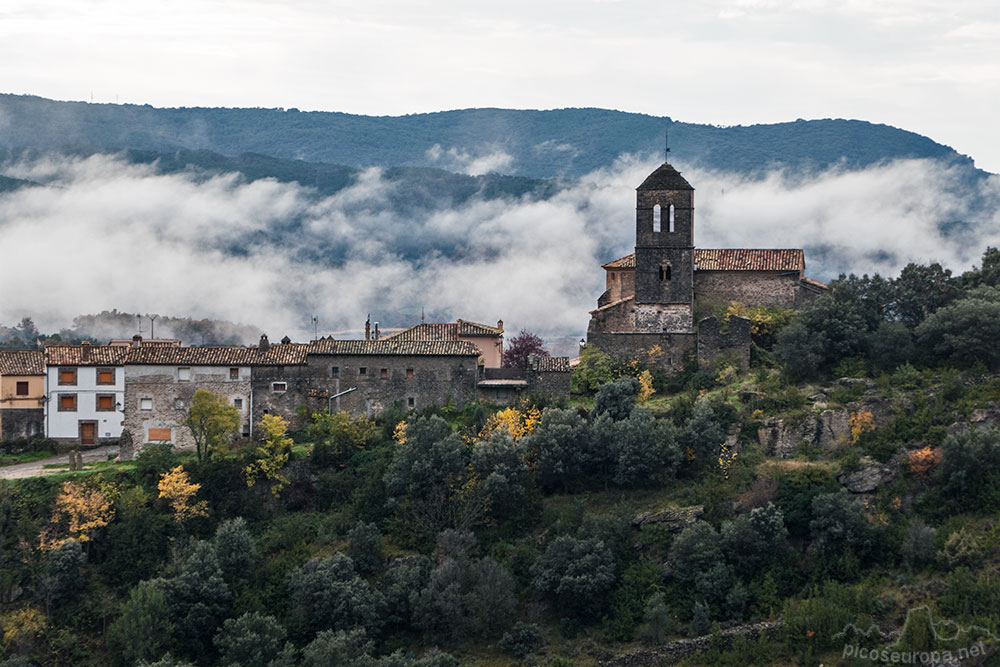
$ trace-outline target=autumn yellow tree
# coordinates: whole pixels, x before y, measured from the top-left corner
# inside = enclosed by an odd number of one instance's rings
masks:
[[[854,445],[858,443],[862,436],[866,433],[874,431],[875,427],[872,413],[867,410],[861,410],[849,414],[849,422],[851,434],[850,444]]]
[[[636,396],[638,402],[643,403],[651,397],[656,391],[653,385],[653,378],[651,373],[648,369],[641,371],[638,376],[640,387],[637,397]]]
[[[197,455],[199,462],[209,458],[212,450],[227,444],[238,432],[241,418],[239,409],[229,404],[225,398],[203,389],[198,389],[193,396],[185,423],[189,428],[196,443]]]
[[[197,501],[193,499],[202,485],[190,482],[188,473],[183,470],[183,466],[179,465],[161,476],[158,484],[159,498],[166,500],[173,512],[175,521],[179,523],[191,518],[201,516],[207,516],[207,501]]]
[[[113,503],[106,493],[101,489],[79,483],[66,481],[63,485],[61,492],[56,498],[50,525],[40,534],[40,547],[47,550],[56,549],[71,539],[82,543],[90,541],[97,530],[108,525],[114,516]]]
[[[288,483],[288,478],[281,472],[289,459],[293,441],[287,434],[288,421],[276,415],[265,414],[258,425],[258,430],[264,434],[264,444],[258,448],[258,459],[247,466],[245,472],[248,486],[253,486],[257,480],[261,476],[274,482],[271,488],[273,494],[278,495],[283,487]]]
[[[477,436],[481,440],[486,439],[495,432],[507,432],[516,440],[532,432],[541,422],[541,413],[539,409],[533,406],[523,410],[513,407],[506,408],[498,411],[489,418]]]

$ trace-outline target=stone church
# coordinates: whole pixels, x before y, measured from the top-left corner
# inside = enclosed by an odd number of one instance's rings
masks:
[[[709,364],[721,353],[730,353],[745,365],[749,359],[750,335],[749,320],[734,317],[723,327],[713,316],[696,321],[697,314],[710,312],[714,306],[737,302],[747,305],[775,305],[796,309],[827,289],[824,283],[805,277],[804,252],[800,249],[701,249],[694,246],[694,189],[670,163],[664,163],[649,175],[637,189],[635,253],[602,265],[606,272],[606,289],[592,314],[586,341],[615,356],[642,359],[673,373],[682,369],[686,357],[696,354],[701,364]]]

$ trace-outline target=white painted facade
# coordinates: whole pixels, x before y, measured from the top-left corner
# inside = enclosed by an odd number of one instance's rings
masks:
[[[119,438],[122,432],[125,380],[124,366],[61,366],[51,365],[46,367],[45,388],[45,426],[46,436],[53,439],[76,442],[82,444],[95,444],[101,440]],[[98,371],[113,373],[113,383],[98,383]],[[93,425],[94,443],[84,442],[90,437],[89,425]],[[72,383],[67,376],[70,370],[74,375]],[[71,396],[73,405],[69,405]]]

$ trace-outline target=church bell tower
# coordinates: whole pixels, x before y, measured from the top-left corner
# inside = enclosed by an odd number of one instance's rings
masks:
[[[651,332],[683,332],[693,330],[693,257],[694,253],[693,206],[694,188],[666,161],[647,177],[637,189],[636,220],[635,279],[636,330]]]

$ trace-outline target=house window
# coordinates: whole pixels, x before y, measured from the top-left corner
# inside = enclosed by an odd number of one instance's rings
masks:
[[[233,400],[233,406],[237,408],[238,409],[242,410],[243,406],[243,399],[241,398],[236,398],[234,399]]]
[[[380,378],[385,380],[388,376],[388,372],[387,368],[381,368],[380,371]]]
[[[17,381],[16,384],[16,396],[27,396],[29,393],[29,383],[26,381]]]
[[[191,369],[188,367],[182,367],[178,369],[178,381],[191,381]]]
[[[616,280],[617,274],[613,272],[611,272],[610,275],[610,279],[612,282]]]
[[[96,372],[96,384],[101,385],[111,385],[115,384],[115,368],[98,368]]]
[[[77,411],[77,394],[58,394],[58,411],[63,412],[73,412]]]
[[[408,403],[408,407],[412,409],[415,405],[415,401],[414,397],[408,397],[407,401]]]
[[[230,368],[229,371],[229,376],[230,380],[238,380],[239,378],[239,368]]]
[[[339,377],[339,367],[334,365],[331,369],[331,377],[335,378]]]
[[[96,411],[115,411],[115,394],[98,394],[96,397]]]
[[[272,382],[272,391],[276,393],[283,393],[287,391],[287,383],[283,382]]]
[[[661,230],[661,214],[662,210],[660,205],[658,204],[653,207],[653,232],[658,234]]]
[[[359,375],[362,376],[366,376],[367,374],[367,368],[365,367],[359,367]]]
[[[77,384],[77,368],[59,368],[59,376],[58,385],[73,385]]]
[[[150,428],[148,440],[150,442],[170,442],[172,438],[171,428]]]
[[[149,397],[140,398],[139,405],[139,409],[143,411],[152,411],[153,407],[153,399]]]
[[[659,277],[660,281],[669,281],[671,278],[671,268],[669,265],[663,266],[661,265],[659,269]]]
[[[414,377],[414,369],[410,368],[406,368],[406,379],[410,379]]]

